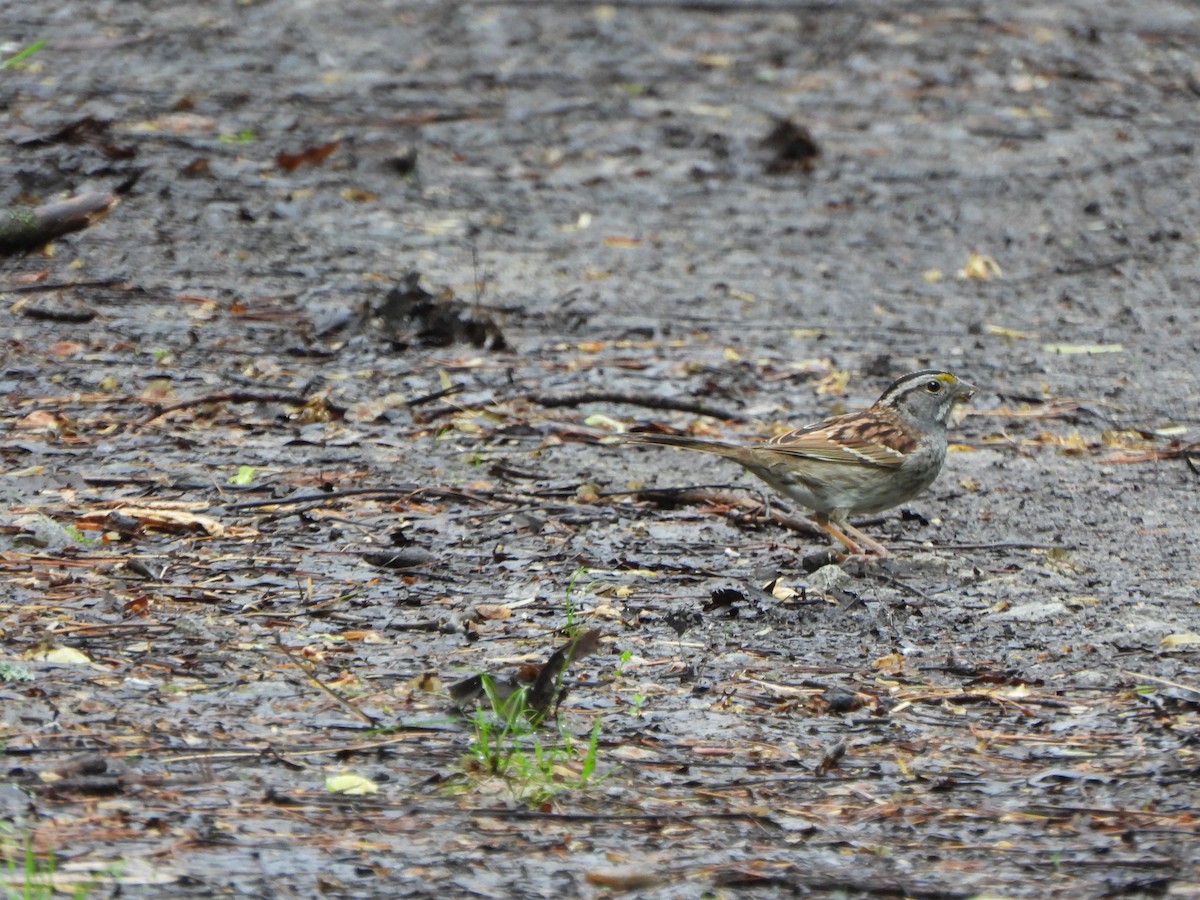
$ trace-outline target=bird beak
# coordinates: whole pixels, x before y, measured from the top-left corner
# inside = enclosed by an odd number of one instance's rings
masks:
[[[962,380],[958,380],[955,386],[955,394],[956,400],[969,401],[975,395],[976,391],[975,386]]]

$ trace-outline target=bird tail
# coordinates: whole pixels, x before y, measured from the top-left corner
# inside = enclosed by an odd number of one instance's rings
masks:
[[[621,443],[656,444],[709,453],[729,458],[740,460],[745,450],[735,445],[719,441],[662,433],[636,432],[621,435]]]

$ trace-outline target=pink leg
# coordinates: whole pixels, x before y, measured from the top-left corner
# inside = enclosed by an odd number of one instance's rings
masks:
[[[828,520],[828,516],[818,515],[813,517],[815,524],[845,546],[851,555],[887,557],[891,555],[885,546],[848,523],[840,523],[836,525]]]

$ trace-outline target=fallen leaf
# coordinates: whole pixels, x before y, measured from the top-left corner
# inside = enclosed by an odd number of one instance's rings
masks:
[[[277,154],[275,161],[278,167],[289,172],[293,171],[305,164],[315,165],[321,162],[336,150],[339,145],[339,141],[333,141],[326,144],[307,148],[295,154],[283,152]]]
[[[352,774],[343,774],[327,778],[325,784],[326,789],[332,793],[350,796],[362,796],[377,793],[379,789],[376,783],[365,777]]]
[[[25,659],[72,665],[86,665],[91,663],[91,659],[81,651],[71,647],[57,647],[36,651],[25,656]]]
[[[650,889],[666,880],[661,872],[655,871],[622,869],[624,870],[598,870],[588,871],[585,875],[587,882],[592,885],[620,892]]]
[[[770,584],[770,592],[772,596],[781,601],[785,601],[799,596],[799,592],[777,580]]]
[[[173,134],[199,133],[206,132],[216,132],[217,124],[213,118],[195,113],[183,112],[173,112],[159,117],[148,122],[138,123],[139,126],[145,126],[146,130],[167,132]]]
[[[880,669],[895,670],[903,668],[906,660],[903,654],[897,653],[891,653],[873,660],[870,664],[871,668]]]
[[[584,230],[590,227],[592,222],[592,215],[588,212],[584,212],[579,214],[576,221],[573,223],[558,226],[559,230],[565,232],[571,232]]]
[[[254,466],[245,465],[241,465],[235,474],[226,479],[228,484],[238,486],[246,486],[251,484],[254,480],[255,470]]]
[[[146,528],[155,528],[166,531],[201,531],[212,537],[224,536],[226,530],[223,524],[212,517],[200,515],[183,510],[126,506],[110,510],[93,512],[79,518],[80,525],[93,524],[102,528],[110,515],[115,514],[135,520]]]
[[[1173,634],[1163,638],[1160,644],[1164,646],[1174,646],[1181,645],[1200,644],[1200,634],[1194,633],[1181,633],[1177,634]]]
[[[990,256],[972,250],[969,254],[967,261],[963,268],[959,270],[957,277],[985,281],[1002,276],[1002,271],[995,259]]]
[[[986,334],[1017,339],[1036,339],[1037,333],[1023,331],[993,324],[986,324],[983,329]]]
[[[1125,352],[1121,343],[1095,344],[1047,343],[1042,346],[1043,351],[1054,353],[1065,354],[1104,354]]]
[[[59,427],[59,421],[54,414],[44,411],[35,411],[16,421],[16,427],[23,430],[40,431],[57,431]]]
[[[59,341],[51,344],[48,349],[51,354],[57,357],[71,356],[82,352],[84,349],[83,345],[74,341]]]
[[[1188,432],[1188,427],[1181,425],[1171,424],[1155,428],[1153,432],[1156,436],[1171,437],[1182,436]]]
[[[600,413],[596,413],[588,416],[583,422],[590,427],[601,428],[616,432],[621,432],[625,430],[623,424],[609,416]]]
[[[380,644],[387,643],[387,639],[377,631],[373,630],[350,630],[342,633],[341,637],[348,641],[359,641],[363,643],[374,644]]]
[[[849,370],[834,370],[817,380],[814,387],[817,394],[831,394],[838,395],[843,394],[849,381]]]

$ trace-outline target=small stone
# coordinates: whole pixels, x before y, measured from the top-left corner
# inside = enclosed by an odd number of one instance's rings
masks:
[[[996,614],[995,618],[999,620],[1030,622],[1038,622],[1063,616],[1070,616],[1070,612],[1063,602],[1056,601],[1028,603],[1014,606],[1000,613]]]
[[[821,567],[809,575],[807,582],[810,589],[816,592],[826,593],[850,580],[850,576],[842,569],[836,565],[829,564]]]

